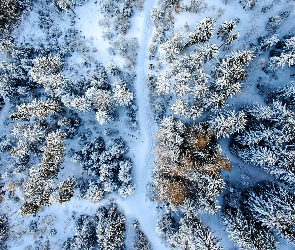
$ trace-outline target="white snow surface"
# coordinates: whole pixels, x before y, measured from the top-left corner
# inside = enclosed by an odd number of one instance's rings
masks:
[[[156,202],[152,202],[148,196],[148,184],[152,179],[154,164],[153,148],[155,143],[154,136],[157,130],[149,102],[148,91],[145,80],[149,63],[147,59],[148,50],[154,30],[153,23],[150,17],[150,10],[157,5],[157,0],[146,0],[143,11],[135,13],[132,19],[132,26],[126,35],[130,37],[137,37],[139,42],[136,69],[136,79],[134,87],[138,109],[137,115],[139,126],[138,131],[132,131],[126,127],[123,118],[113,124],[111,128],[119,131],[119,135],[126,141],[130,149],[128,156],[134,161],[133,176],[136,187],[134,194],[125,199],[117,195],[107,196],[98,206],[88,201],[77,198],[73,198],[68,202],[59,206],[55,205],[46,208],[35,217],[27,218],[22,218],[18,215],[19,203],[15,203],[6,197],[1,204],[1,211],[8,214],[12,223],[13,239],[7,242],[9,249],[14,250],[24,249],[35,242],[34,236],[24,235],[31,220],[37,220],[40,228],[44,228],[43,239],[49,236],[49,228],[46,223],[40,223],[47,216],[53,217],[53,226],[57,231],[57,235],[49,239],[52,249],[59,249],[61,243],[74,235],[75,229],[73,215],[76,219],[81,214],[93,215],[98,207],[108,204],[110,200],[114,200],[127,218],[127,237],[125,242],[127,249],[131,249],[132,235],[132,222],[138,219],[141,228],[149,240],[154,250],[162,250],[169,249],[155,233],[155,227],[158,215]],[[253,10],[244,10],[238,0],[228,0],[226,6],[222,0],[207,1],[209,5],[208,11],[196,14],[188,13],[175,14],[175,32],[182,29],[185,23],[189,24],[190,29],[194,29],[195,23],[208,16],[215,18],[218,16],[218,10],[223,8],[224,12],[217,20],[216,26],[224,21],[239,18],[240,22],[235,30],[240,32],[241,36],[234,46],[235,49],[244,49],[260,35],[265,35],[265,25],[268,18],[277,14],[288,6],[294,7],[290,16],[286,21],[294,25],[295,7],[294,1],[280,0],[276,1],[270,0],[261,0]],[[99,5],[92,0],[76,8],[77,22],[75,26],[92,46],[98,50],[90,56],[106,65],[112,61],[121,66],[125,65],[124,60],[118,56],[111,57],[106,49],[110,46],[108,41],[102,37],[102,29],[99,25]],[[271,79],[262,71],[257,71],[262,59],[253,62],[250,68],[250,73],[242,92],[230,101],[230,105],[237,108],[244,105],[263,101],[263,97],[258,95],[255,82],[259,76],[264,82],[274,86],[281,86],[290,82],[289,69],[280,70],[279,80]],[[224,172],[224,178],[232,182],[240,183],[245,186],[255,183],[258,175],[260,180],[273,178],[261,170],[244,163],[238,158],[229,152],[229,139],[221,139],[220,141],[224,154],[230,158],[234,168],[232,172]],[[37,39],[36,42],[46,39],[35,23],[37,13],[33,10],[29,16],[25,18],[23,22],[17,30],[19,42]],[[216,215],[212,216],[205,214],[201,216],[202,221],[211,228],[215,235],[222,239],[221,245],[225,250],[236,249],[229,240],[221,222],[220,211]],[[60,174],[60,178],[64,180],[67,176],[80,172],[80,165],[72,162],[66,157],[63,170]],[[7,126],[7,118],[11,112],[9,105],[5,105],[4,109],[0,111],[1,133],[8,133],[11,125]],[[93,113],[81,115],[86,121],[85,127],[93,128]],[[284,25],[276,32],[281,36],[290,30],[293,26]],[[292,245],[282,242],[279,249],[286,250],[295,249]],[[69,140],[66,146],[70,148],[79,149],[79,145],[74,141]],[[107,126],[100,126],[96,123],[97,129],[92,136],[101,135],[101,131]],[[262,6],[274,4],[263,16],[260,11]],[[58,24],[65,27],[66,23],[62,22]],[[79,60],[73,56],[73,61]],[[17,189],[17,195],[22,196]],[[222,204],[222,194],[219,198]]]

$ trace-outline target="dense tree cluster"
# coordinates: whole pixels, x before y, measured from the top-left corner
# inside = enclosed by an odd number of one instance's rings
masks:
[[[210,129],[208,123],[193,123],[187,126],[180,121],[170,116],[163,119],[156,137],[156,145],[154,150],[156,167],[154,178],[151,184],[151,190],[153,199],[161,203],[163,216],[158,221],[156,230],[157,234],[161,237],[174,249],[220,249],[219,244],[219,240],[203,224],[196,216],[196,214],[207,212],[214,214],[218,211],[219,207],[216,196],[220,194],[225,185],[221,175],[221,170],[231,170],[231,166],[228,158],[222,155],[221,147],[217,144],[214,131]],[[176,212],[181,210],[181,216]]]
[[[168,64],[168,69],[160,73],[155,81],[150,82],[155,95],[173,96],[172,100],[166,99],[175,115],[189,119],[194,119],[201,116],[205,111],[223,108],[226,104],[228,98],[234,96],[241,91],[242,85],[242,81],[246,79],[247,75],[246,67],[251,61],[253,57],[253,53],[249,50],[238,51],[232,51],[222,57],[218,57],[219,49],[215,44],[210,44],[210,40],[213,36],[215,32],[213,19],[209,18],[205,18],[196,24],[196,28],[185,38],[184,33],[177,33],[169,40],[162,45],[160,50],[161,58]],[[235,21],[225,22],[219,28],[217,32],[218,37],[224,42],[221,46],[230,44],[238,37],[238,33],[233,33],[233,28],[237,25]],[[193,50],[188,50],[193,44],[197,44]]]
[[[294,120],[294,113],[284,104],[279,101],[274,101],[269,105],[250,105],[245,107],[244,111],[247,117],[247,125],[244,131],[237,133],[234,138],[233,151],[241,158],[248,163],[252,165],[260,166],[269,173],[275,176],[286,184],[292,186],[294,183],[295,178],[294,165],[294,143],[295,135],[293,129],[295,125]]]
[[[152,183],[152,190],[154,193],[154,199],[173,205],[179,206],[179,208],[188,213],[201,212],[205,212],[216,213],[218,209],[218,204],[216,199],[216,195],[220,194],[224,185],[220,172],[221,169],[231,170],[229,161],[222,153],[221,149],[216,142],[213,132],[204,124],[193,124],[187,127],[181,122],[176,120],[172,117],[168,117],[163,119],[159,130],[156,136],[157,142],[154,152],[156,157],[155,161],[156,165],[156,175]]]
[[[94,176],[95,181],[91,182],[86,192],[82,196],[95,203],[102,199],[105,192],[108,193],[116,191],[124,198],[125,198],[133,193],[135,187],[132,181],[132,177],[131,170],[133,165],[131,160],[127,157],[125,155],[129,150],[125,143],[121,138],[115,139],[113,143],[109,146],[107,148],[102,137],[98,137],[91,141],[84,144],[81,151],[76,152],[73,157],[73,160],[79,162],[82,167],[82,171],[90,176]]]
[[[120,106],[128,108],[133,105],[134,97],[134,93],[130,91],[127,87],[126,83],[119,78],[115,79],[112,89],[107,75],[107,74],[102,64],[97,70],[96,74],[91,77],[88,83],[85,87],[85,91],[84,94],[77,95],[69,93],[66,93],[60,97],[62,101],[68,108],[76,110],[82,112],[88,112],[92,110],[96,112],[95,118],[101,125],[109,123],[114,120],[115,112],[116,107]],[[114,68],[113,68],[108,68],[108,72],[109,71],[113,72]]]
[[[295,195],[274,183],[266,182],[262,182],[257,187],[247,189],[243,191],[232,189],[231,193],[227,195],[225,199],[226,203],[223,212],[223,219],[225,227],[229,234],[230,239],[239,247],[246,249],[277,249],[278,237],[285,237],[289,242],[294,242],[295,237],[294,226],[295,212],[294,203]]]
[[[94,249],[97,244],[100,249],[112,250],[121,249],[125,248],[124,242],[126,230],[125,221],[125,217],[118,209],[116,204],[112,203],[112,204],[98,208],[94,216],[85,215],[81,215],[76,221],[76,231],[74,236],[70,238],[63,244],[62,249],[67,250],[78,250],[82,249],[89,250]]]
[[[55,188],[52,187],[58,174],[60,170],[60,166],[63,161],[65,147],[63,134],[59,131],[49,133],[45,140],[47,145],[42,148],[43,153],[41,161],[39,165],[32,167],[29,172],[29,176],[25,179],[23,184],[22,191],[25,197],[24,201],[21,208],[20,213],[23,215],[31,215],[39,211],[43,206],[52,204],[53,203],[61,204],[62,203],[70,200],[74,193],[74,179],[70,178],[67,180],[60,182],[59,187]]]
[[[172,249],[178,249],[182,250],[189,249],[195,249],[214,250],[223,249],[219,246],[220,240],[214,236],[212,234],[208,227],[205,227],[201,221],[197,217],[192,218],[185,216],[178,221],[174,218],[172,214],[166,213],[161,216],[157,222],[156,229],[157,234],[167,242]]]

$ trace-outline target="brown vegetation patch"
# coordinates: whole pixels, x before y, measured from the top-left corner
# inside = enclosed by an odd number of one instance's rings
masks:
[[[178,13],[180,12],[180,2],[176,2],[174,5],[175,12]]]
[[[169,179],[166,178],[162,176],[158,176],[156,179],[157,184],[158,182],[158,188],[157,186],[158,191],[156,196],[155,199],[161,202],[167,202],[171,203],[175,205],[179,205],[185,201],[187,193],[187,191],[185,187],[180,181],[176,181]]]

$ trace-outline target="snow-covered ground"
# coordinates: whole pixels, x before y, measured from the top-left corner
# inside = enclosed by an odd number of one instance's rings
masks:
[[[134,165],[132,171],[133,179],[136,186],[134,194],[124,199],[117,194],[107,195],[98,205],[74,196],[70,201],[60,205],[53,205],[46,207],[39,213],[32,217],[19,217],[20,203],[6,196],[0,205],[1,213],[8,214],[11,231],[7,244],[9,249],[15,250],[24,249],[34,249],[42,241],[48,239],[50,243],[51,249],[58,250],[64,241],[75,234],[75,219],[82,214],[94,215],[98,207],[105,205],[114,200],[126,217],[127,233],[125,243],[127,249],[132,249],[131,245],[134,236],[132,222],[138,220],[141,228],[155,250],[164,250],[169,248],[155,232],[156,222],[159,216],[158,203],[151,200],[148,194],[148,185],[152,181],[154,170],[154,156],[155,136],[158,126],[154,119],[154,115],[149,98],[149,89],[146,83],[149,63],[148,54],[155,28],[150,16],[150,11],[159,4],[157,0],[146,0],[142,11],[136,10],[131,19],[131,27],[126,34],[126,38],[138,38],[138,44],[135,70],[136,76],[132,89],[135,95],[135,103],[138,109],[137,113],[138,129],[132,130],[126,126],[126,116],[120,114],[118,119],[110,125],[100,126],[95,120],[94,111],[86,114],[78,113],[85,122],[83,127],[92,130],[92,135],[86,139],[90,140],[97,136],[103,136],[103,129],[112,128],[113,135],[104,138],[111,140],[116,137],[122,137],[129,147],[128,157],[132,159]],[[192,31],[198,21],[209,16],[216,20],[216,27],[226,20],[240,20],[236,29],[240,34],[240,39],[230,48],[235,49],[249,49],[251,43],[256,44],[258,36],[266,35],[265,27],[268,19],[293,6],[291,13],[286,22],[291,25],[283,25],[276,31],[280,38],[291,31],[295,32],[295,2],[290,0],[265,0],[259,1],[253,10],[243,7],[238,0],[218,0],[212,1],[208,0],[208,8],[198,14],[185,12],[175,13],[174,33],[183,30],[186,23]],[[103,37],[104,28],[99,24],[102,18],[99,1],[89,0],[75,8],[75,13],[52,13],[54,7],[50,6],[51,13],[55,18],[54,23],[62,32],[72,26],[79,31],[80,40],[89,50],[83,55],[76,52],[66,62],[77,70],[88,59],[102,63],[106,66],[110,63],[114,63],[123,68],[127,62],[119,54],[111,55],[109,49],[112,45],[110,41]],[[258,94],[257,85],[258,78],[265,85],[272,87],[284,86],[294,78],[291,74],[293,69],[287,68],[278,71],[278,79],[272,78],[261,69],[263,62],[269,58],[264,54],[252,62],[248,69],[249,77],[245,82],[241,93],[229,100],[229,107],[238,109],[244,105],[255,103],[263,103],[264,96]],[[230,152],[229,147],[230,139],[220,139],[219,142],[225,155],[229,158],[233,167],[232,172],[222,172],[225,181],[246,187],[254,184],[262,180],[273,180],[274,178],[257,167],[248,165]],[[13,33],[16,43],[47,44],[46,34],[38,27],[38,10],[43,8],[37,2],[31,13],[25,17],[20,25]],[[220,210],[215,216],[204,214],[200,216],[205,225],[209,226],[214,234],[222,239],[221,246],[226,250],[237,249],[229,239],[221,220]],[[59,178],[64,179],[70,175],[81,174],[81,166],[71,161],[70,157],[66,156]],[[1,135],[8,134],[12,126],[8,118],[11,111],[11,105],[6,104],[0,112],[0,119]],[[7,152],[1,156],[1,174],[9,172],[11,160]],[[71,148],[78,150],[82,147],[77,141],[70,139],[66,141],[67,151]],[[28,230],[31,221],[37,221],[38,231],[35,235]],[[284,250],[295,249],[293,245],[282,242],[278,249]],[[73,78],[77,77],[69,68],[65,71]],[[58,233],[54,236],[50,236],[50,231],[53,227]],[[17,187],[15,195],[21,199],[22,195]],[[218,198],[221,206],[223,203],[223,193]],[[74,16],[76,23],[70,26],[69,22]],[[220,42],[215,38],[211,40],[219,46]],[[267,11],[262,14],[261,9],[266,6]],[[80,69],[83,74],[87,76],[86,70]],[[7,177],[2,175],[3,180]]]

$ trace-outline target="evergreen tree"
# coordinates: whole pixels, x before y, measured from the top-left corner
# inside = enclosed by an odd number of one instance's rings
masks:
[[[247,213],[243,208],[244,206],[241,204],[243,197],[239,190],[233,189],[233,192],[225,196],[225,205],[222,212],[223,212],[222,217],[225,228],[229,235],[229,239],[237,246],[241,248],[249,250],[272,249],[276,249],[276,241],[274,236],[270,230],[265,226],[258,221],[253,218],[252,214]]]
[[[62,110],[60,102],[50,99],[46,99],[48,100],[39,100],[41,101],[34,100],[30,103],[24,103],[16,107],[17,112],[11,115],[10,116],[11,119],[16,120],[22,120],[27,121],[31,119],[29,118],[35,118],[44,119],[50,114],[60,113]]]
[[[189,45],[197,44],[200,43],[204,43],[208,41],[213,37],[215,30],[213,27],[214,22],[213,21],[211,18],[208,17],[203,19],[198,23],[197,22],[196,27],[194,31],[189,34]]]
[[[132,249],[135,250],[151,250],[151,246],[147,238],[143,232],[141,231],[140,226],[138,221],[135,221],[133,224],[134,229],[135,227],[136,234],[134,239],[132,243]]]
[[[124,247],[124,240],[126,231],[125,220],[125,216],[121,213],[119,211],[116,204],[112,204],[107,207],[101,207],[96,211],[97,225],[96,230],[98,246],[104,249],[108,250],[123,249]]]
[[[95,249],[94,248],[96,241],[96,233],[95,229],[96,223],[94,218],[90,216],[86,215],[81,215],[75,222],[76,226],[76,230],[75,235],[71,238],[70,238],[64,243],[62,248],[66,250],[78,250],[82,249],[89,250]]]
[[[217,212],[219,207],[216,197],[222,190],[224,183],[220,174],[220,169],[230,170],[231,167],[228,159],[221,154],[221,150],[214,138],[214,134],[205,125],[197,124],[193,124],[188,128],[181,122],[176,120],[171,117],[166,117],[161,124],[158,132],[156,136],[157,142],[154,151],[155,155],[156,173],[153,181],[151,184],[151,190],[153,194],[153,199],[172,207],[178,207],[183,212],[189,214],[206,211],[213,214]]]
[[[248,122],[245,132],[241,132],[236,135],[234,139],[233,151],[241,158],[245,161],[250,164],[259,166],[269,173],[275,176],[286,184],[291,186],[294,181],[295,174],[294,171],[294,159],[292,158],[295,153],[291,145],[293,145],[295,137],[293,130],[294,124],[294,113],[281,103],[275,100],[271,105],[267,106],[263,105],[254,105],[245,107],[244,109]]]
[[[295,38],[294,36],[290,38],[285,40],[284,43],[283,50],[280,55],[281,56],[275,56],[271,57],[270,62],[270,64],[271,68],[275,69],[279,67],[281,67],[283,68],[286,64],[290,67],[295,64]]]
[[[286,238],[294,244],[295,242],[295,233],[294,229],[295,217],[295,198],[294,194],[279,186],[275,184],[269,183],[261,183],[258,188],[251,189],[247,191],[245,195],[247,199],[244,200],[245,205],[252,215],[255,220],[259,221],[262,225],[266,227],[274,233],[277,231],[281,234],[280,235]]]
[[[195,217],[192,218],[184,216],[177,222],[170,213],[166,213],[157,221],[156,230],[157,234],[167,242],[171,248],[176,249],[202,249],[206,250],[217,249],[222,249],[219,245],[220,240],[216,237],[212,235],[212,232],[210,232],[209,228],[205,227],[199,219]]]
[[[130,104],[134,98],[134,97],[133,93],[129,91],[126,87],[126,84],[124,84],[120,81],[117,81],[114,86],[113,93],[114,91],[114,98],[115,100],[119,105],[126,106]]]
[[[219,113],[216,117],[212,117],[209,121],[209,128],[215,131],[216,136],[217,138],[224,137],[229,137],[230,134],[241,131],[245,128],[246,123],[246,119],[245,114],[243,111],[239,112],[235,113],[237,112],[233,111],[228,111],[223,113]]]
[[[7,249],[8,249],[6,244],[5,242],[8,238],[9,233],[9,229],[8,216],[4,214],[5,215],[0,215],[0,248],[4,250]]]
[[[63,10],[67,11],[71,9],[71,7],[73,4],[72,0],[56,0],[56,2],[57,6]]]

